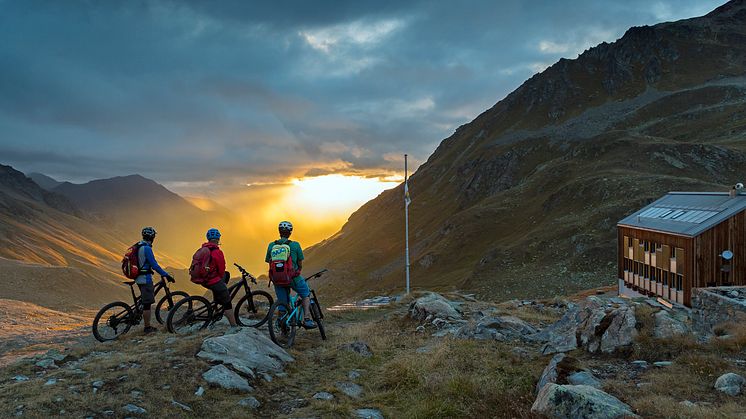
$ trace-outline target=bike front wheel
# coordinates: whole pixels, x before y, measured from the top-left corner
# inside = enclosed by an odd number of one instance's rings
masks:
[[[119,301],[108,304],[98,312],[93,321],[92,330],[94,336],[98,341],[103,342],[114,340],[120,336],[128,332],[132,326],[133,321],[135,317],[133,312],[129,305],[123,302]]]
[[[212,319],[213,311],[211,304],[206,298],[199,296],[191,296],[177,302],[174,306],[172,310],[169,311],[166,322],[167,328],[169,332],[179,334],[185,334],[204,329],[207,327]]]
[[[273,299],[270,294],[264,291],[255,291],[246,295],[240,299],[236,306],[235,311],[236,320],[239,325],[246,327],[253,327],[257,328],[263,325],[268,319],[273,303]]]
[[[174,307],[177,302],[190,296],[187,293],[182,291],[174,291],[170,293],[170,300],[169,295],[165,295],[158,303],[156,307],[155,314],[156,319],[158,323],[163,324],[166,320],[169,311]]]
[[[279,346],[284,348],[288,348],[292,346],[294,342],[297,326],[295,316],[291,316],[293,311],[289,304],[277,301],[273,304],[270,310],[268,321],[269,334],[273,342]]]
[[[310,309],[312,318],[317,325],[319,331],[321,336],[322,340],[326,340],[327,339],[322,319],[323,318],[320,307],[317,300],[314,297],[311,301]]]

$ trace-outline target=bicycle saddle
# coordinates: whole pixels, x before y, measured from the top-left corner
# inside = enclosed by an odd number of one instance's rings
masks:
[[[127,285],[132,286],[137,282],[135,281],[124,281],[123,284]]]

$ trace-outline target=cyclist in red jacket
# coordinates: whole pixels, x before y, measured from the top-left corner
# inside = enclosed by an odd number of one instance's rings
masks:
[[[230,276],[226,271],[226,266],[225,257],[219,246],[221,234],[217,229],[213,228],[207,231],[206,237],[208,241],[201,246],[206,247],[210,249],[210,254],[211,260],[210,264],[212,268],[210,276],[202,285],[212,291],[213,295],[213,300],[222,306],[225,314],[232,328],[237,326],[234,314],[230,294],[227,285]]]

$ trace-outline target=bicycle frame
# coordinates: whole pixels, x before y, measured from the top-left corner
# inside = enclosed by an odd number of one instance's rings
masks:
[[[142,297],[135,294],[134,290],[136,283],[130,285],[131,294],[133,299],[134,304],[130,307],[135,311],[142,312],[141,303]],[[170,297],[171,295],[170,289],[167,284],[165,278],[162,277],[160,281],[155,285],[154,290],[154,296],[157,297],[161,289],[165,289],[166,295]],[[170,299],[169,303],[174,303]]]
[[[305,313],[303,307],[301,303],[302,299],[297,294],[289,295],[289,304],[293,309],[290,314],[286,318],[285,322],[288,326],[291,319],[295,319],[299,322],[301,322]],[[319,277],[325,273],[327,270],[327,268],[312,275],[304,279],[307,281]],[[311,289],[310,297],[312,296],[310,304],[318,304],[318,300],[315,293],[315,290]],[[323,320],[323,313],[320,309],[319,312],[321,313],[321,317]]]

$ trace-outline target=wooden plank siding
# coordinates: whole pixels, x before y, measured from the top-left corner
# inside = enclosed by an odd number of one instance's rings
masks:
[[[695,238],[696,248],[696,281],[695,287],[720,286],[725,285],[746,285],[746,212],[742,212],[704,232]],[[720,256],[725,249],[734,252],[734,257],[730,263],[730,272],[723,274],[722,267],[729,264]]]
[[[683,301],[685,305],[691,306],[692,287],[701,287],[731,285],[746,285],[746,210],[694,237],[618,225],[618,278],[624,280],[624,258],[628,256],[627,237],[633,240],[634,261],[644,262],[646,254],[642,246],[643,240],[662,246],[662,250],[650,249],[650,253],[655,253],[655,266],[665,271],[674,271],[683,276]],[[730,272],[723,272],[723,266],[729,264],[720,257],[724,250],[730,250],[735,254],[730,264]],[[653,290],[643,290],[665,295],[674,280],[669,274],[668,281],[669,287],[660,286]],[[671,256],[674,248],[676,253],[675,259]],[[659,276],[657,282],[662,282]]]

